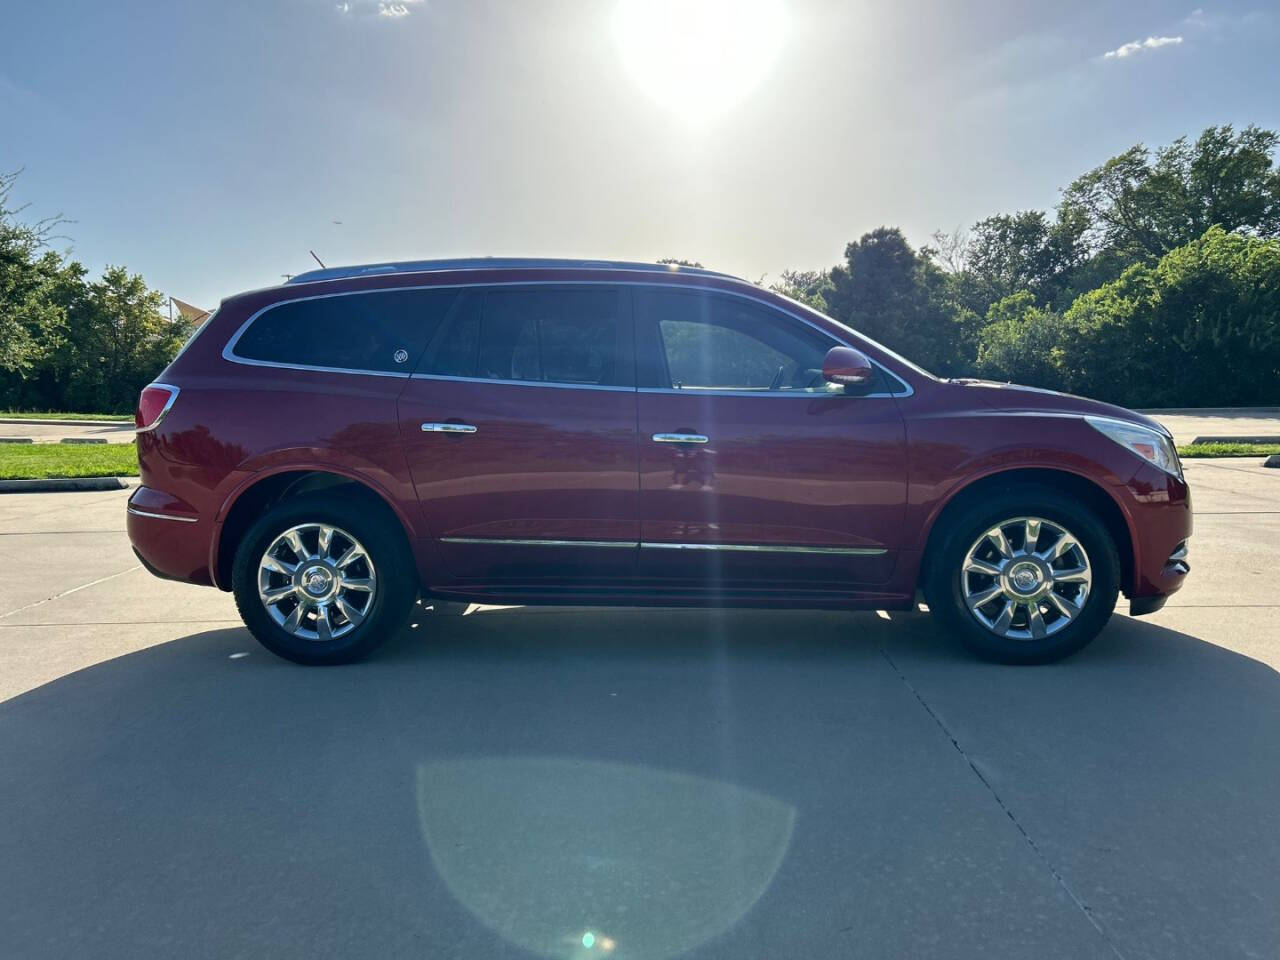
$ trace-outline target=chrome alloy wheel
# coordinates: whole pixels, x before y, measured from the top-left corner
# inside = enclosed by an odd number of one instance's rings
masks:
[[[1067,627],[1083,610],[1093,580],[1088,556],[1077,538],[1059,524],[1037,517],[1017,517],[998,523],[981,535],[967,551],[961,571],[961,593],[970,612],[984,627],[1000,637],[1021,640],[1041,640]]]
[[[318,523],[308,523],[292,527],[278,536],[265,551],[259,563],[258,578],[259,597],[272,620],[286,631],[304,639],[327,641],[343,636],[359,625],[371,610],[377,588],[376,573],[367,551],[352,535],[337,527]]]

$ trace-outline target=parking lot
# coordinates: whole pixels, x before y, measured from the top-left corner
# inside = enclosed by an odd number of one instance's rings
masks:
[[[1280,590],[1280,474],[1254,459],[1189,462],[1196,516],[1189,585],[1159,614],[1138,620],[1119,615],[1085,653],[1052,667],[1012,668],[976,663],[951,645],[924,613],[479,609],[460,619],[423,615],[368,664],[308,670],[272,658],[241,627],[229,594],[155,580],[136,564],[124,534],[124,492],[0,496],[0,744],[0,957],[726,957],[1220,958],[1280,956]]]

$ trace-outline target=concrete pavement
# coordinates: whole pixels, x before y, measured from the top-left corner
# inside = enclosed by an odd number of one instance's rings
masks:
[[[1165,425],[1173,435],[1175,442],[1180,445],[1189,444],[1197,437],[1206,436],[1232,437],[1267,436],[1280,436],[1280,408],[1232,408],[1212,409],[1207,408],[1172,411],[1144,411],[1150,416]]]
[[[227,594],[155,580],[136,566],[123,535],[124,492],[0,497],[0,542],[11,561],[0,583],[0,957],[199,957],[1021,957],[1224,958],[1280,955],[1280,673],[1275,572],[1280,565],[1280,475],[1251,460],[1188,463],[1197,513],[1190,584],[1160,614],[1136,620],[1120,615],[1082,655],[1053,667],[1011,668],[977,663],[955,649],[924,614],[483,609],[459,619],[422,615],[371,662],[341,669],[303,669],[272,658],[242,629]]]
[[[110,443],[129,443],[135,438],[133,421],[119,422],[68,422],[36,421],[17,419],[2,419],[0,423],[0,437],[30,438],[37,443],[56,443],[65,438],[105,440]]]

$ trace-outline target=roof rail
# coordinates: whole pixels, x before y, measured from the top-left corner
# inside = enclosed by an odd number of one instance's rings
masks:
[[[392,262],[318,269],[295,275],[286,284],[295,284],[376,275],[439,271],[514,269],[588,269],[647,272],[665,272],[740,279],[731,275],[706,269],[668,264],[639,262],[542,258],[512,258],[479,257],[467,258]]]

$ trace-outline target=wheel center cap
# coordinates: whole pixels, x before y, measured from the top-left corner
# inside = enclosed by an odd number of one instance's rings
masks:
[[[316,567],[305,572],[302,578],[302,584],[307,593],[317,597],[322,596],[329,592],[333,583],[333,576],[329,571],[321,567]]]
[[[1043,576],[1037,565],[1029,563],[1023,563],[1015,566],[1009,573],[1009,582],[1018,593],[1030,594],[1036,592],[1043,582]]]

